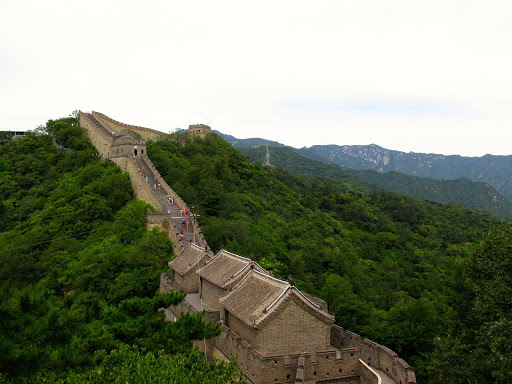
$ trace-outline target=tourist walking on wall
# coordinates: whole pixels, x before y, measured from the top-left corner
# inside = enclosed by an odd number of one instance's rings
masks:
[[[180,216],[183,217],[183,209],[180,209]]]
[[[186,227],[188,230],[189,226],[189,220],[186,220]]]

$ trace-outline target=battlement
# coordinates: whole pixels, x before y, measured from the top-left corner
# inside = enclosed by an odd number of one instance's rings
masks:
[[[264,384],[277,382],[282,383],[295,383],[298,373],[302,381],[313,381],[328,380],[332,382],[342,381],[352,383],[360,383],[360,366],[359,362],[360,352],[356,349],[314,351],[298,354],[285,354],[263,355],[256,349],[224,324],[222,334],[213,341],[213,356],[225,360],[232,355],[236,355],[239,367],[244,373],[250,382]]]
[[[137,133],[146,140],[150,139],[156,141],[169,135],[153,129],[122,123],[111,118],[99,112],[93,111],[92,110],[91,115],[102,124],[105,128],[111,132],[118,134],[125,130],[132,131]]]
[[[203,124],[192,124],[194,125],[189,125],[188,131],[191,136],[196,136],[203,137],[207,135],[207,134],[211,132],[211,127],[207,125]]]

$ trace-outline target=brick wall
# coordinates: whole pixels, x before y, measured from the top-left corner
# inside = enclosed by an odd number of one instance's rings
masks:
[[[146,148],[145,141],[141,139],[142,140],[133,140],[127,141],[125,137],[124,143],[116,138],[114,138],[113,143],[110,147],[109,156],[111,158],[116,157],[129,156],[133,156],[135,148],[137,151],[137,155],[141,154],[146,153]]]
[[[253,328],[249,327],[234,315],[229,313],[225,319],[225,323],[230,329],[233,332],[242,338],[248,345],[255,346],[256,342],[257,335],[257,331]]]
[[[199,284],[198,275],[194,272],[196,271],[192,271],[185,275],[182,275],[176,272],[175,273],[175,279],[179,286],[181,292],[190,293],[199,293]]]
[[[380,384],[379,381],[379,376],[370,367],[361,360],[360,361],[360,377],[361,383],[368,384]]]
[[[92,111],[92,116],[101,123],[104,127],[110,131],[114,131],[118,133],[124,130],[131,130],[140,134],[146,140],[150,139],[156,141],[163,137],[167,136],[165,133],[148,128],[137,126],[127,124],[119,122],[103,114],[98,112]]]
[[[299,366],[299,358],[303,358],[304,381],[316,380],[332,383],[340,382],[354,384],[362,384],[359,380],[359,364],[358,359],[359,355],[357,350],[345,350],[338,357],[336,351],[299,354],[285,354],[263,356],[243,339],[233,332],[229,327],[223,326],[223,333],[213,341],[218,350],[217,355],[237,356],[237,362],[239,367],[244,373],[251,383],[269,384],[274,383],[295,383],[296,374]]]
[[[173,250],[176,255],[181,251],[184,247],[183,241],[179,235],[179,231],[174,223],[170,219],[168,213],[156,212],[146,213],[146,228],[150,230],[157,227],[164,232],[169,239],[173,244]],[[144,179],[141,181],[145,183]]]
[[[327,350],[329,345],[330,333],[330,324],[326,324],[322,321],[314,317],[293,301],[290,301],[280,313],[258,332],[258,338],[255,347],[262,355],[287,353],[289,354]],[[303,350],[307,347],[308,350]]]
[[[223,310],[223,308],[219,302],[219,298],[225,295],[227,291],[221,288],[220,288],[206,280],[202,279],[201,295],[204,301],[205,301],[212,307],[217,310]]]
[[[361,359],[367,364],[371,366],[380,367],[380,345],[372,341],[365,339],[360,346],[361,354]]]
[[[361,360],[371,367],[375,367],[387,373],[396,383],[409,384],[416,383],[416,377],[410,366],[402,359],[398,357],[396,353],[387,347],[380,345],[370,340],[364,339],[361,336],[335,325],[331,327],[331,344],[339,348],[357,348],[360,352]]]
[[[158,211],[162,210],[162,205],[156,198],[152,192],[150,186],[145,181],[140,174],[139,170],[136,164],[134,159],[130,157],[121,157],[112,159],[121,169],[125,171],[129,174],[132,186],[133,189],[137,198],[151,205]]]
[[[187,206],[187,204],[181,198],[167,183],[160,174],[147,155],[145,154],[141,156],[146,163],[148,168],[154,175],[156,180],[161,184],[161,188],[169,195],[173,198],[175,204],[181,209],[185,212],[187,208],[191,216],[192,214],[191,208]],[[192,226],[194,233],[195,244],[201,247],[205,247],[207,250],[211,250],[207,243],[205,238],[200,228],[194,218],[191,218]]]
[[[86,129],[86,134],[92,144],[97,150],[100,155],[104,158],[109,158],[109,149],[112,144],[113,140],[111,136],[105,134],[101,129],[97,127],[81,112],[79,112],[79,126]]]

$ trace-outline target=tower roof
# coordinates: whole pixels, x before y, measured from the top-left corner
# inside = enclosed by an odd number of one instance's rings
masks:
[[[190,244],[179,253],[173,260],[169,262],[169,267],[181,275],[184,275],[196,268],[198,264],[204,256],[210,259],[212,256],[205,249],[194,244]]]
[[[232,286],[251,269],[256,269],[263,273],[268,274],[265,270],[252,260],[229,252],[224,250],[220,250],[217,255],[198,271],[199,275],[213,284],[224,289],[227,289]]]
[[[219,300],[223,307],[247,325],[253,328],[261,328],[268,321],[277,314],[292,300],[306,311],[325,322],[330,324],[334,323],[334,317],[330,315],[296,288],[287,282],[274,278],[269,275],[253,269],[227,294]]]

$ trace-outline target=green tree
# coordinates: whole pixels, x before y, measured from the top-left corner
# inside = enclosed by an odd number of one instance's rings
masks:
[[[512,370],[512,302],[510,298],[512,294],[512,224],[508,223],[492,229],[480,246],[471,254],[458,285],[461,292],[454,299],[454,316],[451,321],[451,327],[447,335],[438,340],[436,352],[430,370],[434,378],[439,382],[448,382],[509,383]]]

